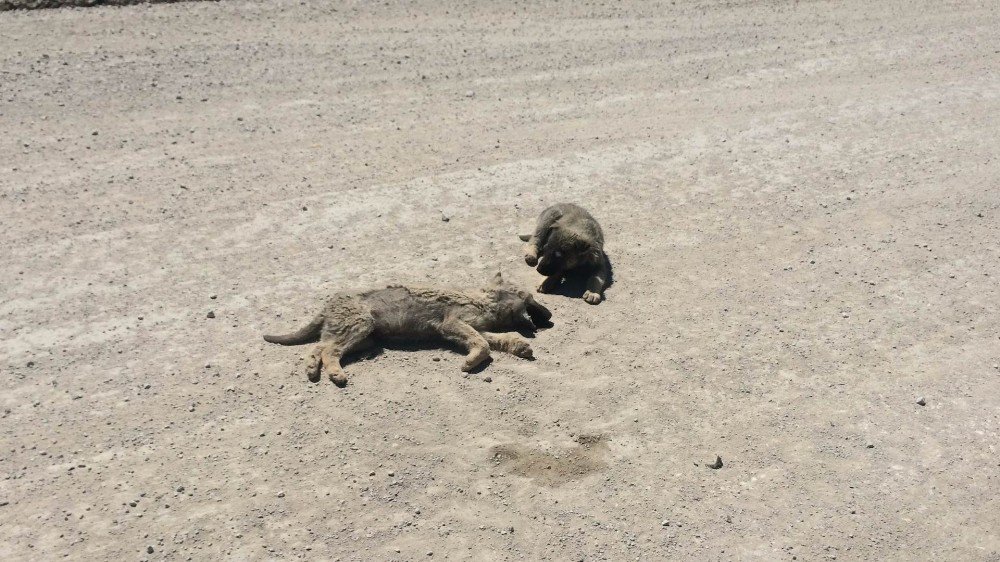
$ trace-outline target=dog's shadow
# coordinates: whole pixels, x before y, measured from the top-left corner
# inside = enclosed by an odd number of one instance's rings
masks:
[[[347,354],[342,358],[342,366],[346,368],[355,362],[372,360],[384,355],[386,351],[404,351],[408,352],[423,351],[434,351],[445,352],[446,357],[441,358],[441,362],[453,360],[457,362],[456,370],[461,363],[465,355],[465,350],[458,346],[449,342],[428,340],[426,341],[380,341],[374,346]],[[483,371],[493,362],[493,358],[489,357],[475,368],[467,373],[472,374],[478,374]],[[515,332],[526,338],[531,339],[535,337],[536,333],[526,328]],[[550,328],[554,325],[550,320],[538,326],[538,330]],[[534,358],[528,358],[527,361],[534,361]],[[318,382],[323,379],[320,378],[312,382]]]
[[[586,284],[593,271],[587,270],[572,271],[566,275],[563,281],[550,294],[573,298],[581,298],[587,289]],[[608,273],[608,278],[605,287],[605,291],[612,286],[614,282],[614,275],[612,263],[606,254],[604,260]]]

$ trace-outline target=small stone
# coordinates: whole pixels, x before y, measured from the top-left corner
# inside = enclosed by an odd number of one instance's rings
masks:
[[[485,377],[484,377],[483,381],[487,383],[491,383],[493,379],[489,376]]]
[[[442,215],[441,220],[444,222],[448,222],[450,221],[450,217],[446,215]]]
[[[28,361],[26,365],[29,369],[30,368],[34,367],[35,363],[34,361]]]
[[[425,554],[429,557],[433,556],[433,551],[429,551]]]
[[[209,311],[207,314],[207,318],[212,319],[216,317],[214,311]]]
[[[720,455],[719,457],[717,454],[717,457],[714,463],[706,465],[708,468],[715,469],[719,469],[723,467],[723,462]]]
[[[920,397],[916,402],[917,404],[921,406],[925,406],[926,404],[925,398],[924,397]]]
[[[670,526],[670,522],[668,520],[664,520],[660,523],[662,527],[666,527]]]
[[[282,492],[277,493],[277,497],[280,498],[281,498],[285,497],[285,492],[281,491]]]
[[[465,96],[470,98],[475,96],[475,92],[471,90],[465,92]]]
[[[865,447],[871,449],[876,447],[875,446],[873,443],[867,443]]]
[[[154,547],[150,545],[151,546],[147,546],[146,552],[149,554],[155,553],[154,552]]]
[[[211,294],[209,298],[213,300],[217,299],[217,295],[213,294],[212,296]]]
[[[176,492],[180,493],[184,492],[185,489],[184,486],[179,486],[176,488]]]
[[[395,472],[393,471],[389,471],[388,474],[389,477],[393,477],[395,476]]]

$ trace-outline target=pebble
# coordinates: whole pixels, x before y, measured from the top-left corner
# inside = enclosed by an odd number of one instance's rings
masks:
[[[278,492],[277,495],[278,498],[282,498],[285,497],[285,492],[281,491],[282,492]]]
[[[706,465],[708,468],[715,469],[719,469],[723,467],[723,462],[720,455],[719,457],[717,454],[717,457],[714,463]]]
[[[668,520],[664,520],[661,522],[661,526],[666,527],[670,526],[670,522]]]
[[[389,471],[388,474],[389,477],[393,477],[395,476],[395,472],[393,471]]]
[[[873,449],[871,448],[875,448],[875,445],[872,443],[868,443],[867,445],[866,443],[866,448]]]
[[[184,486],[179,486],[176,488],[176,492],[180,493],[184,492],[185,489]]]
[[[926,404],[925,398],[924,397],[920,397],[916,402],[917,404],[921,406],[925,406]]]
[[[216,317],[214,311],[209,311],[207,314],[207,318],[211,319]]]
[[[484,378],[483,381],[487,383],[491,383],[493,379],[490,377],[488,376]]]
[[[146,550],[148,554],[150,554],[154,553],[154,547],[150,545],[149,547],[148,545]]]

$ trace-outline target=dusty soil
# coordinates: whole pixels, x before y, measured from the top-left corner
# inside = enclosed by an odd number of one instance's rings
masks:
[[[165,2],[184,1],[182,0],[0,0],[0,11],[10,10],[33,9],[55,8],[72,7],[88,7],[104,5],[124,5]]]
[[[1000,552],[1000,264],[1000,61],[996,2],[713,2],[405,3],[249,2],[237,1],[0,13],[0,288],[0,559],[17,559],[586,559],[997,559]],[[526,287],[540,280],[521,260],[517,235],[545,205],[566,199],[588,206],[603,223],[617,281],[598,307],[559,294],[539,298],[554,311],[554,327],[537,335],[534,363],[499,353],[483,372],[463,378],[460,355],[449,349],[390,349],[352,361],[346,390],[302,375],[304,349],[265,344],[260,335],[304,322],[328,292],[398,282],[463,286],[486,282],[497,268]]]

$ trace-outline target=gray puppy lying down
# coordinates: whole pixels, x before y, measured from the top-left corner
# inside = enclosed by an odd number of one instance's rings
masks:
[[[508,332],[517,331],[533,332],[539,327],[547,325],[551,315],[549,310],[534,300],[531,294],[505,282],[499,272],[488,287],[474,290],[459,290],[397,286],[357,293],[339,293],[332,296],[323,309],[306,327],[287,335],[264,335],[265,341],[286,345],[295,345],[318,340],[309,357],[307,372],[311,381],[318,381],[321,372],[327,374],[332,382],[342,387],[348,381],[340,362],[344,355],[373,345],[376,340],[445,340],[466,349],[467,355],[461,370],[470,372],[490,357],[490,350],[503,351],[524,358],[532,358],[532,348],[524,338]]]
[[[601,227],[591,214],[581,207],[571,203],[560,203],[548,207],[540,215],[533,233],[520,235],[521,240],[527,242],[524,252],[525,262],[546,277],[536,290],[541,293],[550,293],[558,287],[567,273],[581,270],[587,274],[586,289],[582,297],[589,304],[599,304],[603,298],[603,293],[610,278],[610,268],[603,248],[604,238]]]

